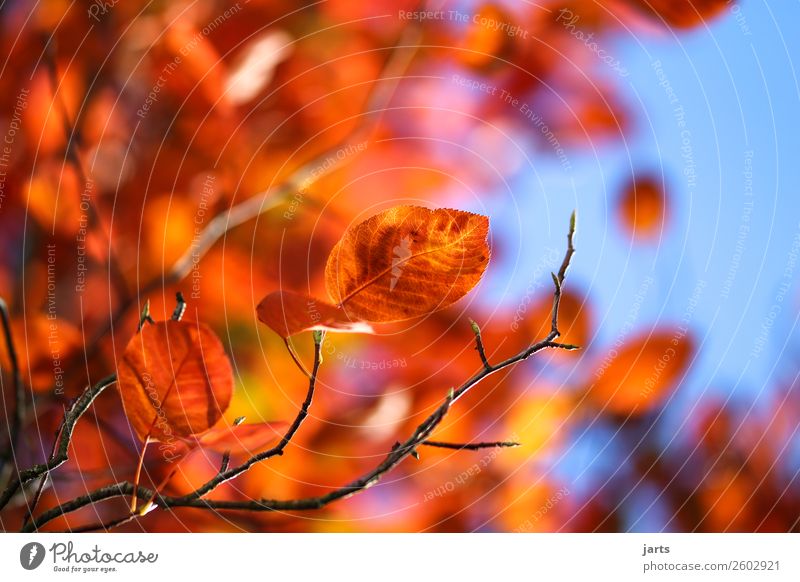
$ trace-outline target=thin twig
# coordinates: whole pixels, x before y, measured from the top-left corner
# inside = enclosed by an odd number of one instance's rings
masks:
[[[66,530],[61,533],[83,533],[101,530],[107,531],[114,528],[134,520],[139,517],[139,513],[132,513],[106,523],[102,522],[98,522],[84,526]]]
[[[0,297],[0,318],[2,324],[7,351],[9,357],[14,388],[14,414],[10,424],[8,444],[8,448],[0,457],[0,476],[7,461],[15,456],[16,447],[19,436],[26,412],[25,392],[20,370],[18,357],[14,343],[9,310],[5,301]],[[4,412],[6,400],[4,393],[3,400]],[[6,411],[5,418],[9,416]]]
[[[560,336],[558,325],[558,317],[562,292],[562,285],[566,276],[567,271],[575,251],[574,244],[574,237],[576,229],[576,212],[573,211],[570,218],[570,223],[567,238],[567,249],[564,258],[557,274],[553,273],[552,276],[555,288],[553,299],[551,326],[551,333],[548,337],[551,342]],[[564,348],[568,350],[574,348]],[[553,345],[552,347],[561,347]]]
[[[314,331],[315,354],[313,367],[306,396],[295,419],[277,445],[270,449],[252,457],[242,465],[229,469],[225,460],[219,473],[200,488],[182,498],[187,502],[198,499],[223,483],[232,479],[246,471],[255,464],[269,458],[281,455],[301,426],[307,415],[313,399],[318,373],[322,360],[322,344],[324,340],[324,331]],[[124,482],[112,486],[104,487],[45,512],[35,520],[24,526],[22,531],[34,531],[54,518],[100,500],[120,495],[124,495],[146,500],[150,504],[156,504],[161,507],[171,507],[172,505],[164,501],[174,498],[164,497],[158,493],[158,488],[151,490],[134,483]],[[105,524],[99,524],[93,529],[101,529]],[[122,523],[127,523],[130,519],[125,519]],[[241,419],[236,419],[235,424]]]
[[[394,446],[381,463],[359,478],[324,495],[291,500],[276,500],[266,499],[247,501],[209,500],[202,498],[221,484],[248,470],[253,464],[271,456],[280,455],[304,419],[310,405],[321,356],[322,332],[315,332],[315,364],[309,384],[309,393],[300,413],[278,446],[271,450],[253,457],[243,464],[218,475],[190,494],[177,497],[163,496],[154,491],[139,487],[135,494],[141,499],[148,499],[162,508],[193,507],[215,511],[299,511],[320,509],[333,502],[358,493],[372,486],[409,456],[414,455],[418,446],[430,444],[428,438],[445,417],[454,402],[490,375],[518,363],[543,350],[559,346],[554,341],[558,335],[558,308],[562,284],[574,252],[573,241],[575,229],[575,220],[573,214],[568,237],[568,248],[556,279],[558,283],[554,292],[554,317],[551,331],[547,336],[516,355],[480,371],[467,380],[458,389],[451,389],[441,405],[424,421],[418,426],[407,440]],[[52,520],[91,504],[107,499],[134,494],[134,486],[128,482],[121,482],[101,488],[46,511],[26,526],[22,531],[35,531]]]
[[[485,369],[491,369],[491,365],[489,362],[485,352],[485,348],[482,339],[481,332],[480,328],[476,322],[470,319],[471,327],[475,336],[476,345],[476,349],[478,352]]]
[[[44,486],[49,476],[49,472],[46,472],[40,477],[38,486],[36,492],[23,520],[23,527],[32,517],[40,500],[44,490]],[[56,432],[50,456],[52,458],[56,451],[57,444],[64,427],[64,420],[63,418]]]
[[[478,450],[490,448],[511,448],[521,446],[521,443],[513,441],[480,442],[474,443],[454,443],[428,440],[420,444],[426,446],[456,450]]]
[[[116,375],[110,375],[82,393],[65,413],[62,430],[57,442],[57,446],[55,452],[46,463],[38,464],[26,470],[19,472],[17,476],[11,478],[9,483],[0,496],[0,509],[6,506],[19,488],[29,482],[55,469],[68,460],[68,451],[75,424],[99,395],[109,386],[116,382]]]
[[[167,497],[155,495],[155,502],[161,507],[190,507],[217,510],[284,511],[319,509],[337,500],[345,498],[364,490],[373,485],[386,473],[390,471],[414,451],[419,444],[425,441],[432,431],[437,427],[448,411],[453,395],[452,390],[443,404],[419,426],[408,440],[392,450],[378,466],[360,478],[325,495],[293,500],[228,501],[199,499],[190,495],[179,497]],[[28,524],[22,531],[27,532],[36,531],[51,520],[102,500],[133,494],[133,483],[123,482],[103,487],[46,511]],[[139,486],[136,495],[142,499],[153,498],[154,492]]]
[[[284,343],[287,349],[287,350],[298,369],[307,377],[310,378],[310,374],[309,372],[300,360],[291,343],[288,338],[284,338]]]
[[[186,496],[188,498],[200,498],[223,483],[232,479],[243,473],[255,464],[270,458],[283,455],[284,450],[288,445],[301,426],[306,417],[313,400],[319,369],[322,362],[322,344],[324,340],[324,331],[314,331],[314,362],[309,378],[309,385],[305,399],[300,408],[299,412],[279,443],[274,447],[252,457],[242,464],[219,473],[205,484]]]

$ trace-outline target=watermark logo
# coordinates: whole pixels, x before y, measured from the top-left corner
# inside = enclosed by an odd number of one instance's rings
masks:
[[[403,270],[402,266],[412,255],[410,247],[411,241],[410,237],[406,236],[401,240],[400,244],[395,246],[393,250],[392,269],[391,273],[392,275],[390,282],[390,291],[393,291],[398,282]]]
[[[20,552],[20,563],[23,568],[27,570],[33,570],[39,567],[42,563],[45,557],[46,553],[44,546],[37,542],[30,542],[23,546]]]

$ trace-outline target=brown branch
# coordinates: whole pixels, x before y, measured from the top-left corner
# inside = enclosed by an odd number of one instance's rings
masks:
[[[130,522],[140,516],[136,512],[116,519],[109,522],[99,522],[67,530],[61,533],[83,533],[101,530],[107,531],[124,524]]]
[[[356,128],[350,136],[304,164],[283,183],[256,194],[213,218],[167,273],[146,283],[141,289],[139,295],[146,295],[160,287],[178,282],[187,276],[198,256],[203,256],[228,231],[276,207],[300,187],[305,188],[335,169],[339,164],[324,164],[332,154],[349,144],[356,143],[374,130],[418,48],[421,37],[421,28],[416,22],[405,28],[383,68],[367,100],[366,114],[378,114]],[[310,379],[309,392],[299,414],[279,445],[250,459],[242,465],[221,471],[218,476],[190,495],[198,498],[219,485],[249,469],[253,464],[273,456],[280,456],[307,414],[316,381],[316,372],[320,362],[316,361]],[[52,470],[64,462],[75,420],[60,441],[58,454],[47,463],[35,466],[19,474],[0,495],[0,510],[5,506],[20,486],[33,479]],[[132,305],[135,298],[128,296],[123,298],[110,319],[96,334],[90,345],[95,346]],[[85,180],[86,176],[80,158],[72,145],[77,132],[73,129],[68,132],[67,154]],[[80,403],[89,398],[86,408],[99,393],[92,396],[94,389],[88,389],[79,398]],[[53,59],[50,65],[51,80],[58,80]],[[25,526],[36,528],[37,520]],[[116,380],[116,376],[109,376],[109,384]],[[322,361],[319,352],[314,360]],[[139,490],[138,497],[147,490]],[[68,119],[66,108],[64,118]]]
[[[553,276],[556,283],[553,305],[554,316],[550,333],[546,337],[519,353],[497,364],[486,367],[466,381],[457,389],[452,389],[438,408],[424,421],[419,425],[407,440],[394,446],[381,463],[359,478],[324,495],[291,500],[276,500],[266,499],[247,501],[207,500],[202,497],[225,482],[248,470],[252,465],[271,456],[281,455],[305,417],[310,404],[321,358],[322,332],[315,332],[315,362],[309,385],[309,392],[298,416],[277,447],[253,457],[242,465],[219,474],[190,494],[177,497],[164,496],[152,491],[139,487],[135,494],[141,499],[147,499],[162,508],[192,507],[216,511],[299,511],[320,509],[331,503],[358,493],[372,486],[409,456],[416,454],[417,447],[431,443],[428,438],[446,415],[454,402],[490,375],[520,362],[545,349],[565,346],[554,342],[558,335],[558,311],[562,284],[574,253],[573,241],[575,230],[575,219],[573,213],[568,236],[568,248],[558,274]],[[104,487],[45,511],[37,518],[26,525],[23,531],[35,531],[50,521],[86,506],[107,499],[134,494],[134,486],[126,481]],[[125,523],[130,520],[124,517],[109,523]],[[97,529],[109,526],[100,523]],[[470,449],[470,444],[461,446]]]
[[[193,492],[186,495],[186,498],[199,499],[223,483],[232,479],[243,473],[255,464],[276,456],[281,456],[286,448],[301,426],[306,417],[313,400],[319,369],[322,362],[322,344],[324,340],[324,331],[314,331],[314,362],[309,377],[309,383],[306,397],[297,415],[278,444],[272,448],[253,456],[241,465],[221,471],[217,475]]]
[[[557,274],[552,274],[555,290],[553,300],[551,326],[551,332],[548,340],[551,342],[560,336],[558,325],[558,316],[562,292],[561,287],[564,281],[570,263],[575,251],[574,244],[574,236],[576,228],[576,212],[573,211],[570,218],[570,223],[567,238],[567,249],[564,258]],[[577,346],[562,346],[554,343],[551,347],[563,347],[563,349],[577,349]]]
[[[428,440],[420,444],[425,446],[455,450],[470,450],[474,451],[489,448],[511,448],[521,446],[521,443],[513,441],[478,442],[476,443],[454,443]]]
[[[6,302],[0,297],[0,313],[6,346],[11,366],[11,371],[14,388],[14,415],[9,425],[8,442],[8,447],[0,457],[0,476],[7,461],[15,456],[15,450],[26,412],[25,393],[20,370],[18,357],[13,339],[10,314]],[[4,416],[8,422],[8,414],[6,407],[5,391],[3,389],[3,398]],[[4,386],[0,377],[0,388]]]
[[[52,471],[68,460],[68,451],[74,428],[79,419],[99,395],[109,386],[116,382],[116,375],[110,375],[82,393],[65,412],[62,430],[57,441],[57,445],[54,453],[46,463],[38,464],[26,470],[19,472],[17,476],[11,478],[9,483],[0,496],[0,509],[5,507],[20,487],[31,481]]]
[[[27,511],[23,520],[23,528],[33,516],[43,493],[45,484],[49,476],[49,471],[40,477],[38,486],[33,499]],[[54,440],[50,457],[51,459],[55,454],[57,445],[58,445],[59,438],[64,428],[65,417],[61,422],[55,433]]]
[[[141,499],[154,499],[156,504],[163,508],[189,507],[218,510],[286,511],[319,509],[337,500],[348,497],[365,489],[376,483],[383,475],[391,470],[415,450],[416,446],[425,440],[446,415],[453,396],[452,391],[440,407],[418,427],[409,439],[391,451],[381,464],[360,478],[325,495],[293,500],[264,500],[248,502],[200,499],[190,495],[179,497],[164,497],[140,486],[135,494]],[[100,488],[42,513],[39,517],[28,523],[22,531],[27,532],[35,531],[54,519],[102,500],[133,494],[134,486],[127,481]]]

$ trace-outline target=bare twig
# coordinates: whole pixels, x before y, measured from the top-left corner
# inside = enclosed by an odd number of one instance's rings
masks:
[[[470,322],[472,330],[475,335],[476,347],[475,349],[477,350],[485,369],[490,369],[491,365],[489,362],[485,352],[485,348],[483,342],[480,328],[476,322],[470,319]]]
[[[150,301],[151,300],[147,299],[142,310],[140,317],[139,323],[137,327],[137,333],[141,331],[145,323],[155,324],[155,323],[150,313]]]
[[[14,387],[14,414],[9,424],[8,447],[0,457],[0,476],[7,461],[14,456],[19,435],[26,414],[25,392],[20,370],[18,357],[13,338],[10,315],[6,302],[0,297],[0,318],[2,324],[7,351],[10,360],[12,379]],[[5,410],[6,397],[3,393],[3,403],[6,420],[9,416]]]
[[[576,221],[577,223],[576,211],[573,211],[570,217],[570,223],[567,238],[568,245],[564,259],[558,272],[558,279],[560,283],[563,283],[568,268],[575,251],[574,242],[574,236],[576,229]]]
[[[453,443],[429,440],[420,444],[431,447],[458,450],[479,450],[489,448],[509,448],[521,446],[521,443],[513,441],[478,442],[476,443]]]
[[[116,382],[116,375],[110,375],[82,393],[65,413],[62,430],[57,441],[55,452],[46,463],[38,464],[26,470],[19,472],[17,476],[12,478],[4,491],[0,495],[0,509],[6,506],[19,488],[29,482],[55,469],[68,460],[68,451],[75,424],[99,395],[109,386]]]
[[[337,500],[351,496],[375,484],[383,475],[391,470],[414,451],[416,447],[428,437],[448,412],[453,395],[452,390],[443,404],[417,428],[409,439],[391,451],[379,465],[360,478],[325,495],[295,500],[274,500],[240,501],[206,500],[189,495],[178,497],[155,496],[155,502],[161,507],[191,507],[215,510],[282,511],[319,509]],[[133,494],[134,486],[128,482],[122,482],[104,487],[62,504],[43,513],[37,518],[29,523],[22,531],[28,532],[37,530],[51,520],[102,500]],[[152,498],[155,492],[139,487],[136,494],[140,499]]]
[[[23,531],[34,531],[56,518],[102,500],[134,494],[141,499],[148,499],[162,508],[192,507],[216,511],[299,511],[320,509],[333,502],[358,493],[372,486],[409,456],[416,454],[416,448],[423,445],[436,446],[450,446],[462,448],[483,448],[479,445],[510,446],[517,443],[477,443],[473,445],[452,445],[428,440],[431,434],[441,422],[454,402],[492,374],[520,362],[545,349],[565,346],[554,341],[558,336],[558,309],[562,285],[574,251],[573,240],[575,229],[575,220],[573,215],[568,236],[568,248],[557,276],[554,294],[554,314],[551,330],[545,338],[533,344],[521,352],[497,364],[486,367],[467,380],[458,389],[451,389],[441,405],[424,421],[418,426],[407,440],[394,446],[381,463],[370,471],[353,481],[324,495],[291,500],[277,500],[265,499],[248,501],[208,500],[202,497],[220,485],[246,471],[256,463],[269,457],[281,455],[307,414],[310,405],[321,357],[322,332],[315,332],[315,362],[309,382],[309,392],[300,412],[279,445],[270,450],[255,456],[239,466],[221,473],[190,494],[177,497],[163,496],[156,492],[140,487],[134,492],[135,488],[132,483],[122,482],[104,487],[45,511],[37,518],[26,525]],[[129,519],[123,518],[109,523],[126,523]],[[101,524],[95,529],[108,528],[108,524]]]
[[[324,331],[314,331],[314,361],[309,378],[309,385],[305,399],[298,413],[279,443],[273,448],[253,456],[241,465],[222,471],[202,486],[186,496],[188,498],[198,498],[202,497],[223,483],[236,477],[257,463],[276,456],[281,456],[307,416],[313,399],[319,368],[322,362],[322,344],[324,340]]]
[[[44,486],[49,476],[49,472],[47,472],[40,477],[38,486],[36,492],[23,520],[23,527],[32,517],[40,500],[44,490]],[[63,418],[56,432],[50,457],[51,459],[55,453],[59,438],[64,428],[64,420]]]
[[[293,361],[297,367],[305,376],[310,378],[310,374],[309,372],[300,360],[291,343],[288,338],[284,338],[284,343]]]
[[[570,218],[570,223],[567,238],[567,249],[564,258],[557,274],[553,273],[552,276],[555,287],[553,299],[551,326],[551,332],[547,339],[551,343],[560,336],[558,325],[558,317],[562,291],[561,287],[566,276],[567,271],[575,251],[574,244],[574,236],[576,228],[576,212],[573,211]],[[549,347],[562,347],[565,349],[576,349],[575,345],[567,347],[556,344],[554,344]]]
[[[83,533],[101,530],[107,531],[114,528],[134,520],[140,516],[136,513],[132,513],[106,523],[102,522],[98,522],[84,526],[82,526],[64,531],[63,533]]]
[[[182,293],[179,290],[176,294],[176,306],[171,316],[171,320],[176,321],[181,321],[185,313],[187,306],[186,302]]]

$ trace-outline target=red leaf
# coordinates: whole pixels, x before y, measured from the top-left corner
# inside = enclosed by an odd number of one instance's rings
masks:
[[[206,431],[218,421],[229,405],[233,387],[232,369],[221,342],[210,328],[200,323],[170,320],[144,326],[140,333],[131,339],[124,352],[118,366],[118,385],[127,417],[140,439],[170,440],[176,437],[186,437]]]
[[[663,328],[631,339],[618,349],[612,350],[595,368],[595,378],[589,389],[590,398],[610,413],[625,416],[629,414],[642,414],[652,411],[668,397],[684,375],[694,355],[695,350],[693,338],[677,330]]]
[[[353,321],[349,319],[343,310],[333,305],[306,295],[289,291],[276,291],[267,295],[258,305],[257,310],[258,318],[282,337],[286,338],[301,332],[311,330],[324,330],[339,332],[372,333],[371,325],[361,321]]]
[[[233,454],[241,454],[252,455],[264,450],[282,438],[289,425],[285,422],[273,422],[271,423],[256,423],[233,426],[228,425],[212,429],[196,438],[197,442],[201,447],[222,453],[229,451]]]

